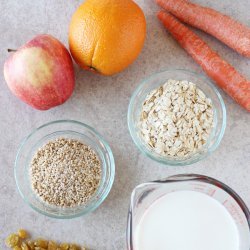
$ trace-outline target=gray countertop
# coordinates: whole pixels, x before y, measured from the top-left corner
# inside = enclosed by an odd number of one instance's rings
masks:
[[[187,167],[166,167],[147,158],[139,152],[133,143],[128,131],[126,118],[128,105],[130,97],[135,88],[142,79],[156,72],[169,68],[184,68],[198,73],[203,74],[200,68],[171,37],[160,24],[154,15],[157,9],[153,0],[136,0],[143,9],[147,20],[147,39],[142,53],[132,66],[121,73],[111,77],[104,77],[87,72],[75,66],[76,74],[76,86],[73,96],[63,105],[45,112],[36,111],[20,101],[11,94],[6,85],[2,73],[0,77],[1,86],[0,97],[0,132],[1,136],[0,153],[0,249],[5,249],[3,241],[6,236],[21,227],[30,231],[35,236],[41,236],[57,240],[71,241],[84,244],[94,250],[105,249],[117,249],[122,250],[126,225],[126,218],[132,189],[139,183],[181,173],[200,173],[216,178],[231,186],[245,201],[250,208],[250,115],[222,92],[227,108],[227,128],[223,139],[218,149],[205,160]],[[69,118],[84,122],[96,128],[105,137],[112,147],[116,163],[116,175],[113,187],[109,195],[102,205],[94,212],[84,217],[70,220],[59,220],[48,218],[34,211],[24,203],[17,190],[13,173],[14,162],[18,146],[22,138],[37,126],[50,121],[64,118]],[[25,0],[21,1],[11,0],[6,1],[0,0],[0,64],[2,69],[7,55],[6,49],[18,47],[39,33],[48,33],[56,37],[67,45],[67,29],[72,14],[81,1],[69,1],[65,0],[55,1],[43,0],[37,1]],[[233,17],[250,26],[250,0],[237,1],[231,0],[216,1],[208,0],[195,0],[195,2],[215,8]],[[198,32],[208,43],[241,72],[250,79],[250,60],[242,57],[216,40],[202,32]]]

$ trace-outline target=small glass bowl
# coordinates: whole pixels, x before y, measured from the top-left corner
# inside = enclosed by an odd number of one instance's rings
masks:
[[[128,125],[131,136],[134,142],[142,153],[154,160],[167,165],[177,166],[188,165],[199,161],[213,152],[219,145],[224,134],[226,126],[226,110],[224,102],[218,90],[208,79],[190,71],[179,69],[174,69],[161,72],[154,74],[150,77],[142,81],[133,94],[130,101],[128,111]],[[182,159],[173,157],[162,156],[153,151],[144,141],[140,136],[140,132],[137,126],[139,120],[143,102],[144,102],[147,95],[154,89],[164,84],[168,79],[181,80],[186,80],[195,83],[205,94],[212,102],[214,110],[214,121],[213,128],[208,141],[199,152],[194,153]]]
[[[94,210],[104,201],[111,189],[114,180],[115,170],[115,164],[112,152],[109,146],[99,133],[89,126],[80,122],[69,120],[58,120],[43,125],[35,130],[23,140],[20,146],[16,157],[14,173],[17,186],[22,197],[27,204],[35,210],[49,217],[65,219],[81,216]],[[29,170],[31,160],[38,149],[49,141],[53,140],[60,137],[76,139],[90,146],[98,155],[101,161],[102,173],[101,183],[93,196],[86,204],[74,207],[63,207],[53,206],[46,203],[39,198],[32,189],[30,181]]]

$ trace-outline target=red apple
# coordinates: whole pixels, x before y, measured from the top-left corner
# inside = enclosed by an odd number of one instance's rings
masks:
[[[46,110],[61,104],[65,102],[71,95],[75,86],[73,63],[70,55],[68,51],[62,43],[53,37],[45,34],[46,35],[38,35],[15,52],[7,59],[4,65],[4,76],[8,86],[13,93],[23,101],[35,108],[41,110]]]

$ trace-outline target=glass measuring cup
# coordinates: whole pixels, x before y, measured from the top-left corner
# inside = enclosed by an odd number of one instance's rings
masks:
[[[177,175],[169,177],[163,180],[154,181],[138,185],[132,192],[130,207],[128,215],[127,234],[127,246],[128,250],[136,250],[133,246],[133,233],[145,212],[154,201],[167,194],[176,191],[186,190],[200,192],[208,195],[214,198],[224,206],[233,218],[238,230],[239,236],[239,244],[240,242],[239,250],[250,250],[250,213],[247,207],[243,201],[231,188],[220,182],[212,178],[202,175],[188,174],[186,175]]]

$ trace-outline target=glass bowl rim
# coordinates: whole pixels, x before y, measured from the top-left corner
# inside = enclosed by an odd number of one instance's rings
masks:
[[[94,211],[94,210],[98,208],[108,195],[112,187],[114,181],[115,175],[115,163],[113,154],[111,149],[109,145],[99,132],[98,132],[92,127],[84,123],[74,120],[66,119],[61,120],[57,120],[46,123],[32,130],[27,136],[23,138],[18,148],[15,160],[14,167],[14,175],[17,188],[22,198],[25,202],[27,204],[34,210],[41,214],[42,214],[51,218],[62,219],[70,219],[79,217]],[[110,174],[108,184],[103,195],[95,202],[90,204],[80,212],[70,215],[63,215],[51,214],[44,211],[31,204],[21,190],[19,181],[17,175],[17,169],[19,168],[18,163],[20,155],[24,146],[31,137],[42,129],[51,125],[56,124],[61,124],[65,123],[74,124],[81,126],[90,131],[98,138],[104,146],[107,151],[110,163],[108,165],[106,161],[106,168],[110,169]]]
[[[165,166],[181,166],[190,165],[199,161],[205,158],[211,154],[219,145],[222,139],[225,132],[226,126],[226,107],[223,99],[218,89],[209,79],[202,75],[185,69],[178,69],[170,68],[170,69],[159,71],[143,79],[136,88],[132,94],[129,103],[127,115],[127,122],[129,131],[133,141],[137,147],[144,155],[157,162],[161,163]],[[136,132],[136,127],[132,120],[132,117],[134,104],[138,94],[148,82],[154,79],[155,77],[167,72],[182,72],[195,77],[201,80],[209,86],[218,98],[222,112],[222,124],[221,129],[215,143],[205,153],[194,159],[191,158],[183,161],[176,159],[170,159],[158,156],[154,156],[149,150],[144,150],[144,146],[140,141]]]

